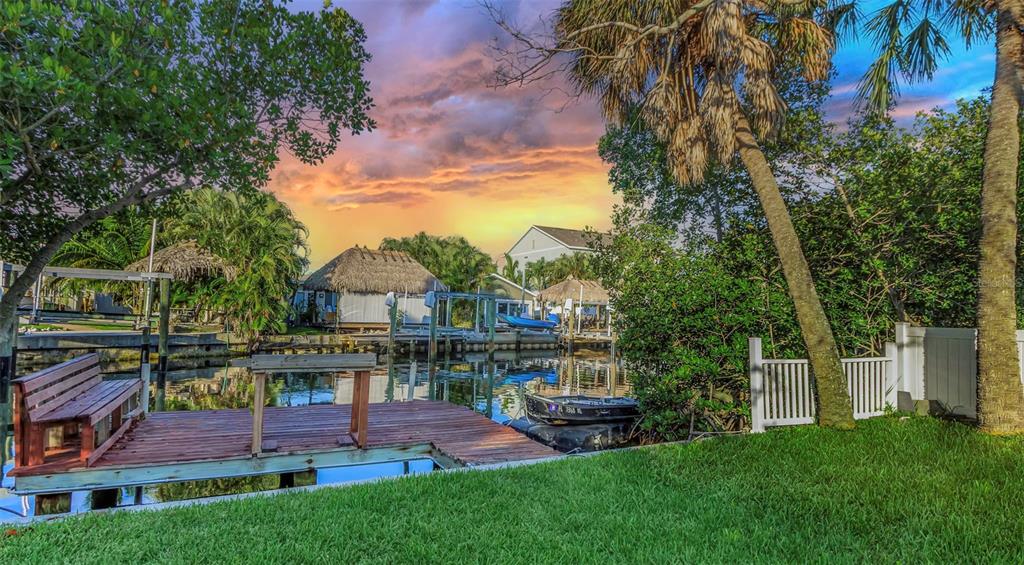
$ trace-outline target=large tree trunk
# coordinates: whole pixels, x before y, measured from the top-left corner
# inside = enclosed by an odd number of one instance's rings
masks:
[[[1016,196],[1020,135],[1018,124],[1021,92],[1015,64],[1022,52],[1022,38],[1014,23],[1014,15],[1020,15],[1019,0],[999,2],[997,21],[997,58],[988,131],[986,138],[981,201],[982,233],[980,244],[978,316],[978,415],[982,430],[991,433],[1018,433],[1024,431],[1024,398],[1015,336],[1016,322],[1015,283],[1016,277],[1017,201]]]
[[[790,297],[793,301],[814,377],[818,400],[818,421],[820,425],[842,429],[852,429],[854,425],[852,406],[848,393],[846,380],[833,334],[811,278],[811,274],[785,203],[773,173],[744,116],[739,114],[737,120],[737,138],[740,156],[750,176],[766,217],[773,241],[781,262]]]

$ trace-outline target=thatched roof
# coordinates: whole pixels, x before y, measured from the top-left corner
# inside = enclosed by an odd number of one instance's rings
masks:
[[[223,276],[229,280],[233,279],[237,273],[236,268],[204,248],[200,247],[194,240],[186,240],[166,247],[155,252],[153,256],[153,271],[169,273],[177,280],[190,281],[209,276]],[[148,256],[127,266],[124,270],[138,272],[145,272],[149,270],[149,260]]]
[[[590,304],[609,304],[609,294],[598,282],[590,280],[578,280],[571,276],[565,280],[540,291],[541,299],[546,302],[564,303],[566,299],[572,298],[575,303],[579,303],[581,286],[583,293],[583,303]]]
[[[392,291],[397,293],[406,292],[421,294],[433,290],[446,290],[446,286],[424,267],[405,252],[374,250],[357,246],[343,252],[308,277],[302,285],[303,289],[319,291],[354,292],[376,294],[384,294]]]

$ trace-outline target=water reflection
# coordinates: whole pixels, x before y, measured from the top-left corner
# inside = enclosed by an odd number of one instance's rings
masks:
[[[499,422],[505,423],[526,413],[522,395],[528,391],[549,395],[625,396],[630,393],[628,377],[621,368],[610,364],[607,353],[579,351],[573,356],[556,356],[551,352],[530,352],[517,355],[512,352],[497,352],[492,359],[485,354],[471,354],[463,359],[439,360],[432,366],[423,359],[406,357],[389,362],[385,357],[370,374],[370,403],[403,402],[420,399],[442,400],[469,407]],[[227,362],[211,363],[207,360],[200,366],[186,366],[169,372],[166,393],[166,409],[171,410],[206,410],[250,407],[253,394],[253,378],[248,369],[228,366]],[[269,375],[266,394],[273,406],[351,403],[353,388],[352,373],[282,373]],[[120,504],[159,502],[274,489],[281,487],[279,475],[271,475],[150,486],[140,492],[124,488],[119,496]],[[435,465],[429,460],[319,470],[314,477],[315,485],[430,471]],[[17,497],[8,492],[14,481],[5,475],[13,465],[13,441],[9,433],[3,435],[3,476],[0,485],[0,522],[6,517],[32,515],[33,497]],[[72,496],[72,511],[86,511],[90,506],[88,493],[81,492]],[[113,365],[103,368],[107,377],[130,374],[131,367]]]

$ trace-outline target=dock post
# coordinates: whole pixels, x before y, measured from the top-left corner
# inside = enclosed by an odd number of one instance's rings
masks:
[[[475,301],[474,320],[474,332],[479,334],[480,330],[480,305],[479,288],[478,293]]]
[[[150,354],[151,344],[151,326],[150,322],[152,310],[152,298],[153,290],[152,279],[148,279],[144,287],[144,304],[142,316],[142,330],[140,360],[140,375],[143,385],[140,397],[140,403],[143,408],[144,413],[150,412],[150,394],[151,372]]]
[[[265,394],[266,374],[262,372],[258,372],[253,374],[254,382],[254,391],[251,452],[254,457],[259,456],[262,451],[263,421],[265,398]]]
[[[158,361],[157,386],[157,411],[164,411],[167,372],[169,323],[170,309],[170,280],[165,278],[159,281],[160,298],[159,313]]]
[[[428,355],[430,363],[433,363],[437,352],[437,345],[436,341],[437,337],[437,304],[435,300],[431,307],[428,343]]]
[[[496,299],[492,298],[487,301],[488,348],[492,353],[495,348],[495,329],[497,317],[497,306]]]
[[[611,334],[609,362],[609,382],[608,384],[609,396],[615,396],[617,381],[618,366],[616,344],[616,337],[613,331]]]
[[[388,350],[389,357],[393,357],[394,353],[397,324],[398,301],[393,293],[389,293],[387,300],[392,301],[389,305],[389,323]]]
[[[417,365],[415,359],[410,361],[408,381],[407,400],[413,400],[414,396],[416,380]]]

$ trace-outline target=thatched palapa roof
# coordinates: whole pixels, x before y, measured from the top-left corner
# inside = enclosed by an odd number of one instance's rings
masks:
[[[319,291],[354,292],[374,294],[384,294],[388,292],[406,292],[420,294],[433,290],[446,290],[446,286],[424,267],[405,252],[374,250],[357,246],[343,252],[308,277],[302,285],[303,289]]]
[[[204,248],[200,247],[195,240],[187,240],[168,246],[153,253],[153,271],[169,273],[177,280],[190,281],[209,276],[223,276],[229,280],[233,279],[237,273],[236,268]],[[149,258],[148,256],[127,266],[124,270],[138,272],[145,272],[149,270]]]
[[[541,299],[546,302],[564,303],[566,299],[572,298],[575,304],[580,302],[580,292],[582,287],[583,304],[609,304],[609,294],[598,282],[590,280],[578,280],[571,276],[563,281],[540,291]]]

